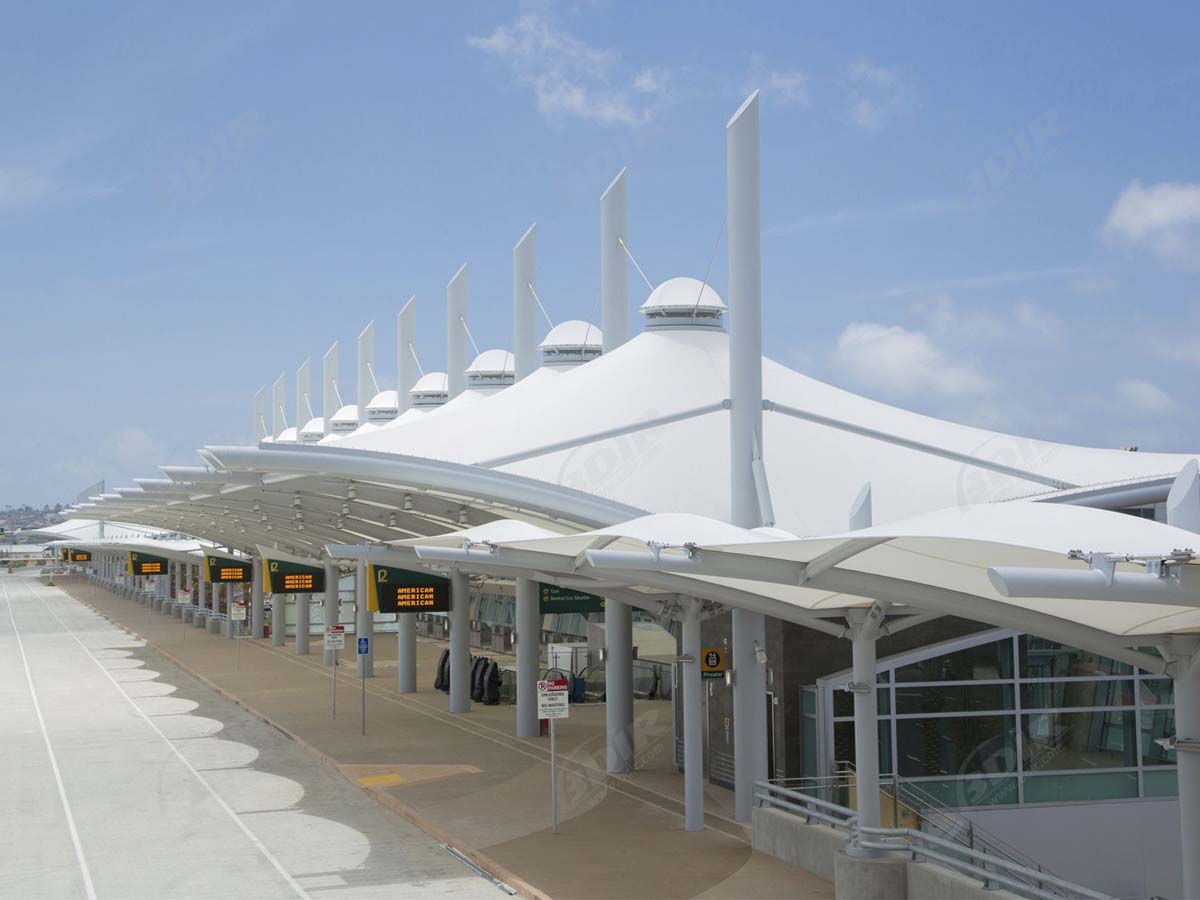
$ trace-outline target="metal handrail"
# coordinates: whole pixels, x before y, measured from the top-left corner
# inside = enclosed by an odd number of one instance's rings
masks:
[[[862,826],[856,822],[852,830],[851,843],[863,849],[910,853],[915,861],[921,856],[981,879],[987,888],[993,884],[1005,887],[1023,896],[1044,900],[1061,900],[1064,896],[1086,900],[1114,900],[1110,896],[997,856],[984,850],[966,847],[961,844],[939,838],[922,831],[904,828],[877,828]],[[1058,888],[1058,892],[1046,890],[1044,884]],[[863,836],[881,838],[881,840],[862,840]]]
[[[808,821],[815,819],[840,830],[849,830],[857,821],[857,815],[853,809],[831,802],[823,800],[767,782],[754,782],[754,798],[756,805],[784,809],[802,816]]]

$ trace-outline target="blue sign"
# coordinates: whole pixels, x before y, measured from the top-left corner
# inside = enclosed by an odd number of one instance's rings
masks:
[[[357,639],[357,652],[360,656],[369,654],[369,637],[361,637]]]

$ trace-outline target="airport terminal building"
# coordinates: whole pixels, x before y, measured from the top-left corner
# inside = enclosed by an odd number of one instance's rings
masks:
[[[144,592],[185,620],[227,630],[235,601],[246,599],[250,634],[309,652],[309,638],[334,621],[357,633],[395,635],[400,691],[417,690],[411,647],[417,633],[445,640],[449,711],[469,713],[473,647],[514,658],[498,675],[501,702],[514,701],[516,735],[537,735],[534,683],[553,669],[579,681],[572,700],[605,703],[608,772],[623,773],[640,765],[634,700],[669,708],[689,830],[704,827],[704,782],[730,789],[761,850],[797,821],[796,842],[820,826],[859,860],[890,861],[901,851],[938,856],[929,836],[975,853],[958,870],[996,872],[996,884],[1027,896],[1200,896],[1200,581],[1194,551],[1200,526],[1200,481],[1194,456],[1079,447],[996,433],[922,416],[831,387],[762,356],[757,94],[728,123],[728,303],[704,281],[679,277],[646,289],[637,334],[630,333],[627,177],[623,171],[601,196],[601,323],[559,322],[538,343],[535,229],[513,247],[514,349],[469,353],[467,266],[447,285],[447,372],[419,373],[411,302],[397,315],[395,384],[382,384],[371,325],[358,336],[355,392],[340,384],[337,344],[325,355],[318,414],[308,362],[298,371],[291,409],[284,376],[256,398],[252,444],[201,448],[201,466],[177,466],[76,505],[76,518],[161,529],[164,535],[84,535],[59,542],[90,554],[80,564],[101,582]],[[158,570],[137,570],[133,555],[162,560]],[[364,677],[374,676],[370,655],[358,660]]]

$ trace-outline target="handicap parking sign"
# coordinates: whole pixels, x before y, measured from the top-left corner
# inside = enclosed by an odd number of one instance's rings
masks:
[[[359,637],[357,640],[357,651],[358,655],[367,655],[369,651],[369,637]]]

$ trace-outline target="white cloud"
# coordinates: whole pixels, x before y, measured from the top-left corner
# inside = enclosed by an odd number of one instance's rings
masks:
[[[847,326],[838,339],[833,358],[834,365],[864,386],[899,397],[911,397],[931,394],[943,397],[960,397],[984,394],[992,389],[991,381],[970,366],[949,360],[924,332],[870,322],[854,322]]]
[[[865,59],[860,59],[850,67],[847,78],[849,86],[850,119],[863,130],[873,132],[880,131],[898,117],[911,109],[915,102],[915,92],[896,70],[877,65]]]
[[[1056,337],[1062,321],[1051,312],[1029,301],[1018,301],[1010,307],[997,305],[980,309],[978,303],[963,310],[949,293],[940,292],[914,300],[909,305],[909,313],[924,320],[936,334],[951,338],[956,342],[1002,341],[1028,338],[1031,334],[1043,337]]]
[[[807,74],[798,69],[774,69],[766,72],[761,78],[761,89],[768,99],[807,108],[810,101],[808,88],[809,80]]]
[[[929,197],[887,206],[863,208],[844,208],[833,212],[803,216],[790,222],[765,228],[763,233],[768,237],[786,236],[801,230],[816,227],[847,226],[864,223],[868,224],[880,221],[920,219],[967,211],[972,208],[968,202],[962,199],[947,197]]]
[[[1151,350],[1158,358],[1171,362],[1193,364],[1200,364],[1200,338],[1181,336],[1177,334],[1165,334],[1157,330],[1149,339]]]
[[[1181,183],[1163,182],[1146,186],[1134,179],[1122,192],[1112,207],[1104,227],[1105,233],[1132,246],[1143,247],[1165,261],[1191,269],[1200,269],[1200,183]]]
[[[1046,337],[1053,337],[1059,333],[1062,325],[1061,319],[1048,310],[1028,301],[1018,301],[1013,308],[1013,315],[1018,326],[1027,331],[1034,332]]]
[[[1090,295],[1111,292],[1117,288],[1117,281],[1110,277],[1098,276],[1085,276],[1074,279],[1070,282],[1070,287],[1075,293],[1083,295]]]
[[[57,188],[56,183],[51,179],[30,171],[8,168],[0,168],[0,213],[28,207],[54,193]]]
[[[1124,404],[1139,412],[1150,414],[1162,414],[1172,411],[1176,405],[1174,400],[1160,388],[1151,382],[1141,379],[1130,378],[1119,381],[1116,386],[1117,397]]]
[[[612,85],[621,58],[618,52],[593,47],[553,23],[548,16],[537,13],[525,13],[508,25],[499,26],[488,35],[467,37],[467,43],[509,66],[518,82],[533,91],[538,111],[547,118],[576,117],[607,125],[637,126],[651,121],[652,109],[648,101],[633,102],[627,90]],[[631,82],[630,89],[646,98],[655,95],[665,84],[662,71],[643,69]]]

